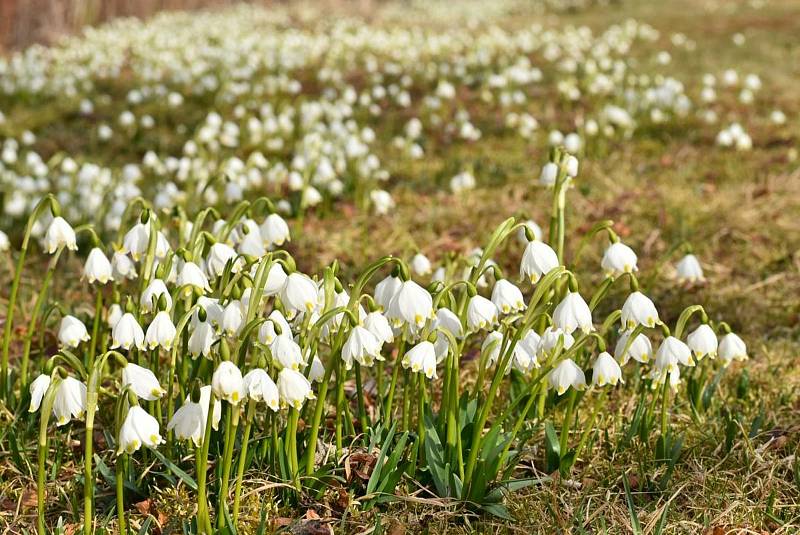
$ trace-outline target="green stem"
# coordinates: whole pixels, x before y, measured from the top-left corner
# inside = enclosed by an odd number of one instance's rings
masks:
[[[568,403],[561,431],[560,440],[560,451],[562,456],[566,454],[569,436],[569,433],[572,421],[572,417],[574,412],[574,407],[578,391],[572,388],[569,395]]]
[[[87,421],[85,432],[84,447],[85,447],[84,456],[84,535],[91,535],[93,530],[93,502],[94,492],[93,459],[92,453],[93,445],[93,424]]]
[[[403,373],[403,401],[402,424],[401,430],[405,431],[409,431],[409,423],[411,408],[410,404],[413,388],[412,384],[413,376],[410,375],[409,369],[405,369]]]
[[[668,428],[668,417],[667,408],[669,400],[669,382],[667,378],[665,378],[662,393],[661,421],[661,435],[666,439]]]
[[[124,507],[124,472],[125,460],[128,454],[121,454],[116,458],[115,475],[116,497],[117,517],[120,535],[127,535],[128,532],[125,518]]]
[[[246,422],[243,433],[242,444],[239,456],[239,460],[237,466],[237,474],[234,493],[233,517],[233,525],[238,527],[238,522],[240,503],[241,491],[244,471],[248,453],[249,439],[253,421],[253,415],[255,407],[255,401],[249,400],[247,410],[245,417]]]
[[[103,296],[102,289],[100,286],[97,290],[95,306],[95,311],[93,321],[92,332],[87,364],[87,369],[91,368],[94,364],[95,354],[96,356],[97,340],[99,336],[103,306]]]
[[[223,456],[222,475],[220,482],[218,501],[217,518],[217,526],[220,530],[225,527],[225,519],[226,515],[224,513],[227,509],[227,503],[229,483],[233,451],[237,432],[240,413],[238,404],[237,405],[229,405],[229,411],[224,442],[225,444]]]
[[[366,414],[364,392],[362,384],[361,369],[360,363],[356,362],[355,365],[355,372],[358,408],[359,416],[359,420],[361,428],[361,433],[366,436],[369,425]]]
[[[200,454],[197,460],[198,506],[198,532],[210,535],[212,531],[207,495],[207,463],[213,416],[213,409],[215,401],[215,397],[212,391],[209,397],[209,404],[207,408],[207,416],[205,424],[204,436],[201,448]]]

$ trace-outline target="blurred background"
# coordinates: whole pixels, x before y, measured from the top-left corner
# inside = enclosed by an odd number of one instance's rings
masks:
[[[96,25],[116,17],[129,16],[144,18],[163,10],[183,10],[225,6],[242,2],[244,0],[0,0],[0,50],[18,49],[36,43],[51,44],[62,35],[76,32],[85,26]],[[282,3],[268,0],[250,0],[249,3]],[[364,4],[364,0],[357,3]]]

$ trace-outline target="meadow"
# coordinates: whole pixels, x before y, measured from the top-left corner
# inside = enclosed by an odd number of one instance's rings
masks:
[[[478,533],[791,534],[800,531],[798,436],[800,321],[800,90],[800,4],[793,1],[478,1],[241,5],[204,11],[160,13],[146,20],[117,19],[58,41],[0,55],[0,528],[6,533]]]

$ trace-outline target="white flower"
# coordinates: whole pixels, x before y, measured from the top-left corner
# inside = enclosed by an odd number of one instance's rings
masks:
[[[374,334],[364,327],[357,325],[351,329],[347,339],[342,347],[341,354],[342,360],[344,361],[346,370],[350,370],[354,361],[364,366],[372,366],[375,360],[384,360],[380,354],[382,343]]]
[[[133,262],[124,252],[115,252],[112,258],[112,271],[113,279],[120,281],[124,279],[135,279],[137,276],[137,272]]]
[[[616,242],[609,245],[605,252],[601,262],[601,267],[607,276],[618,276],[624,273],[630,273],[638,270],[637,263],[637,257],[634,251],[629,247],[621,242]]]
[[[620,366],[614,358],[608,352],[602,352],[597,358],[593,365],[592,384],[601,387],[607,384],[616,385],[619,381],[624,383]]]
[[[235,250],[229,246],[223,243],[215,243],[210,249],[206,261],[207,272],[210,278],[215,279],[223,273],[226,265],[229,261],[233,261],[232,272],[236,273],[241,269],[243,262],[243,258],[237,258],[237,254]]]
[[[9,250],[10,246],[10,242],[8,237],[6,233],[1,230],[0,231],[0,252],[5,252]]]
[[[273,310],[270,314],[267,321],[264,322],[259,329],[259,340],[262,344],[271,345],[278,335],[278,333],[275,327],[277,324],[281,334],[290,334],[291,330],[290,326],[279,310]]]
[[[571,347],[574,343],[574,337],[569,333],[567,333],[556,327],[551,327],[546,329],[542,336],[538,346],[538,356],[541,357],[549,356],[551,352],[555,349],[558,344],[559,340],[563,339],[562,351],[565,351]]]
[[[639,325],[651,328],[655,326],[660,321],[656,307],[650,299],[640,292],[637,291],[630,294],[623,305],[621,313],[621,321],[623,329],[632,329]]]
[[[434,322],[434,328],[439,329],[443,329],[447,331],[457,339],[463,338],[463,330],[460,318],[448,308],[442,307],[437,310]]]
[[[195,288],[201,291],[201,293],[210,293],[211,291],[208,280],[206,276],[196,263],[187,261],[182,265],[177,278],[177,283],[178,287],[182,287],[186,286]]]
[[[270,268],[264,288],[264,295],[269,296],[278,294],[283,287],[287,279],[287,275],[281,263],[275,261]]]
[[[578,292],[569,292],[564,298],[556,307],[553,313],[553,322],[556,327],[569,334],[580,328],[584,333],[588,333],[594,330],[592,319],[592,315],[588,305]]]
[[[694,362],[691,355],[691,350],[685,343],[673,336],[668,336],[661,344],[656,352],[654,365],[656,369],[662,372],[670,372],[677,368],[678,364],[689,366],[694,366]]]
[[[54,218],[47,229],[43,242],[45,251],[50,254],[54,253],[59,247],[64,246],[68,249],[73,251],[77,250],[76,235],[73,229],[66,220],[59,216]]]
[[[479,295],[475,295],[469,300],[467,311],[467,326],[470,330],[475,331],[485,329],[491,329],[498,321],[498,310],[494,303],[488,299]]]
[[[86,385],[82,382],[72,377],[66,377],[59,385],[55,395],[53,410],[57,426],[61,426],[67,424],[71,418],[80,418],[85,411],[86,405]]]
[[[485,355],[487,364],[488,366],[492,366],[498,361],[503,340],[503,335],[498,331],[493,331],[488,333],[481,346],[481,354]]]
[[[402,365],[406,368],[410,368],[412,372],[423,372],[428,379],[436,378],[436,362],[437,362],[435,349],[432,343],[425,340],[420,342],[409,350],[402,359]]]
[[[542,231],[540,226],[532,220],[528,220],[524,222],[524,227],[519,228],[517,232],[517,238],[520,243],[524,245],[528,243],[528,233],[526,233],[526,227],[534,240],[541,240],[543,235]]]
[[[149,246],[150,234],[150,223],[147,224],[139,222],[130,229],[124,236],[121,252],[130,254],[131,258],[135,261],[139,261],[147,252]],[[156,237],[155,258],[164,258],[169,251],[169,244],[162,232],[159,231]]]
[[[374,296],[376,303],[385,310],[387,310],[392,300],[402,285],[402,281],[397,277],[390,275],[385,278],[376,285]]]
[[[176,335],[176,329],[169,315],[166,311],[159,311],[156,315],[146,331],[145,342],[148,348],[152,350],[159,346],[166,350],[170,350]]]
[[[677,278],[679,282],[687,282],[692,283],[701,282],[705,280],[702,268],[696,256],[692,254],[687,254],[680,260],[676,266],[677,274]]]
[[[278,381],[278,389],[282,407],[288,406],[299,410],[305,401],[315,399],[315,397],[311,389],[311,384],[307,378],[302,374],[294,370],[288,368],[284,368],[279,372]]]
[[[144,332],[137,322],[134,316],[130,313],[125,313],[112,329],[112,349],[119,348],[130,350],[132,346],[144,351],[145,348],[144,341]]]
[[[514,356],[513,363],[514,367],[524,373],[528,373],[531,369],[540,367],[537,357],[541,341],[541,337],[534,330],[529,330],[523,338],[518,341],[514,349]]]
[[[323,380],[325,373],[325,369],[323,364],[319,357],[315,355],[312,360],[311,368],[310,369],[308,379],[312,382],[320,382]]]
[[[120,429],[117,454],[124,452],[131,454],[138,450],[143,445],[153,448],[164,442],[160,434],[158,421],[137,404],[130,408],[126,417]]]
[[[221,361],[212,376],[212,389],[216,397],[225,400],[236,406],[245,396],[245,387],[241,372],[237,366],[231,361]]]
[[[217,340],[214,329],[210,322],[206,321],[197,321],[193,322],[192,329],[188,342],[188,348],[190,353],[194,358],[200,355],[209,356],[213,343]]]
[[[383,313],[379,311],[375,311],[368,314],[364,320],[364,327],[370,332],[379,340],[381,344],[386,343],[391,343],[394,339],[394,335],[388,320]]]
[[[558,395],[563,395],[570,386],[577,390],[582,390],[586,387],[585,374],[571,359],[564,359],[550,372],[548,378],[549,386],[557,391]]]
[[[566,174],[571,178],[577,177],[579,169],[579,161],[575,156],[569,155],[566,159],[564,164],[566,169]]]
[[[191,401],[189,396],[186,401],[173,415],[167,426],[168,431],[174,431],[175,437],[179,440],[191,440],[197,447],[201,445],[204,437],[205,425],[205,411],[200,402],[196,403]],[[207,395],[205,405],[207,411],[208,397]],[[202,387],[207,388],[210,393],[210,387]],[[219,404],[218,400],[215,405]]]
[[[392,299],[386,312],[386,317],[398,324],[405,323],[413,327],[420,328],[424,326],[427,320],[433,316],[432,302],[432,298],[428,291],[423,288],[413,281],[410,280],[403,282]]]
[[[737,335],[733,333],[728,333],[720,340],[718,353],[722,360],[727,364],[734,360],[745,360],[748,358],[746,346],[743,340]]]
[[[310,313],[316,308],[318,300],[318,290],[317,286],[311,278],[299,272],[294,272],[287,277],[280,296],[281,300],[288,310],[295,313],[299,312]]]
[[[69,315],[65,315],[61,320],[58,333],[58,341],[64,346],[75,348],[83,341],[89,341],[90,337],[85,326],[80,320],[73,316]]]
[[[111,263],[100,248],[95,247],[90,252],[85,263],[83,273],[86,280],[91,284],[96,281],[105,285],[108,281],[113,279],[112,274],[112,268]]]
[[[411,268],[414,273],[419,276],[425,276],[431,273],[432,267],[430,260],[422,253],[417,253],[412,259],[410,263]]]
[[[559,266],[558,256],[551,247],[541,241],[533,240],[527,245],[522,258],[520,270],[520,276],[529,279],[531,283],[536,283],[544,275],[553,269]]]
[[[170,310],[172,306],[172,298],[169,293],[165,284],[161,279],[153,279],[143,291],[140,300],[140,308],[143,313],[150,313],[158,308],[153,303],[157,304],[161,297],[163,295],[166,303],[166,310]]]
[[[266,246],[281,246],[285,242],[290,240],[290,233],[289,228],[285,220],[279,214],[270,214],[265,220],[260,227],[260,233]]]
[[[148,369],[130,362],[122,369],[122,386],[130,386],[132,391],[140,398],[149,401],[153,401],[163,396],[166,392],[160,385],[154,373]]]
[[[42,400],[51,382],[51,376],[44,374],[40,374],[31,384],[29,388],[31,400],[30,398],[29,412],[34,413],[40,408]]]
[[[242,311],[242,305],[240,301],[236,300],[233,300],[227,304],[223,311],[221,322],[221,329],[230,336],[237,334],[242,326],[244,319]]]
[[[716,335],[711,327],[706,324],[701,324],[691,333],[687,336],[687,344],[692,351],[695,358],[699,361],[707,355],[711,358],[716,357],[718,346],[718,341]]]
[[[557,164],[551,162],[547,162],[542,168],[539,179],[540,184],[544,186],[551,187],[555,185],[557,178],[559,169]]]
[[[301,348],[292,338],[291,333],[285,332],[275,338],[270,347],[273,356],[280,364],[284,368],[288,368],[296,371],[300,369],[305,363]]]
[[[264,369],[257,368],[250,371],[243,378],[245,390],[250,398],[255,401],[264,401],[270,409],[276,412],[279,410],[279,404],[280,400],[277,386]]]
[[[642,363],[648,362],[653,354],[652,345],[649,339],[644,334],[640,334],[632,341],[628,351],[625,352],[625,346],[627,345],[631,332],[624,332],[621,335],[615,347],[615,357],[621,365],[625,365],[630,358]]]
[[[112,328],[116,325],[123,315],[122,309],[120,305],[114,302],[109,308],[107,315],[107,323],[110,328]]]
[[[525,307],[523,296],[521,290],[511,282],[505,279],[500,279],[495,284],[492,292],[491,299],[501,314],[507,314],[523,310]]]

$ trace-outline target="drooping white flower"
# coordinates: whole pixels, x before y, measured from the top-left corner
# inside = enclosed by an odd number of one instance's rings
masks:
[[[107,323],[110,328],[112,328],[116,325],[123,315],[122,309],[120,305],[114,302],[109,308],[107,315]]]
[[[161,444],[163,440],[160,434],[158,421],[137,404],[130,408],[126,417],[120,429],[117,454],[126,453],[131,454],[140,449],[142,445],[153,448]]]
[[[422,253],[417,253],[412,259],[410,263],[411,268],[414,273],[419,276],[425,276],[431,273],[432,267],[430,260]]]
[[[715,358],[718,350],[718,342],[717,337],[712,328],[706,324],[701,324],[691,333],[687,337],[687,343],[697,361],[702,360],[706,355],[711,358]]]
[[[379,311],[369,312],[364,320],[364,327],[376,337],[381,344],[386,343],[391,343],[394,339],[394,335],[388,320],[383,313]]]
[[[144,340],[144,333],[132,313],[125,313],[112,329],[112,349],[121,348],[125,350],[129,350],[133,347],[143,350],[145,349]]]
[[[112,274],[112,268],[111,263],[100,248],[94,247],[90,252],[84,265],[83,276],[90,284],[97,282],[104,284],[113,279]]]
[[[311,382],[320,382],[323,380],[325,373],[325,369],[323,364],[319,357],[315,355],[312,360],[311,369],[310,367],[308,378]]]
[[[622,378],[622,372],[620,366],[614,358],[608,352],[602,352],[597,358],[593,365],[592,384],[601,387],[607,384],[614,386],[619,382],[625,382]]]
[[[152,280],[142,292],[140,300],[140,308],[143,313],[150,313],[157,309],[153,306],[163,297],[166,303],[166,310],[170,310],[172,306],[172,298],[164,282],[160,279],[157,278]]]
[[[364,366],[372,366],[375,360],[382,360],[380,353],[382,342],[370,331],[364,327],[357,325],[351,329],[347,339],[342,347],[341,356],[347,370],[351,369],[354,361]]]
[[[288,406],[299,410],[306,400],[310,400],[315,399],[310,382],[303,374],[289,368],[284,368],[279,372],[278,381],[278,389],[282,407]]]
[[[177,284],[180,288],[184,286],[197,289],[202,293],[210,293],[211,291],[208,280],[206,276],[198,265],[193,262],[187,261],[182,263],[177,279]]]
[[[296,371],[300,370],[302,366],[306,364],[300,347],[293,339],[290,333],[285,333],[276,337],[270,347],[273,356],[283,368],[288,368]]]
[[[90,337],[84,324],[76,317],[69,315],[65,315],[61,320],[58,333],[58,339],[61,345],[73,348],[77,347],[81,342],[90,340]]]
[[[81,418],[85,411],[86,407],[86,385],[82,382],[68,375],[59,385],[55,395],[53,407],[53,413],[56,418],[56,422],[57,426],[62,426],[66,424],[73,418]]]
[[[615,347],[614,356],[621,365],[625,365],[630,358],[642,363],[648,362],[653,354],[652,345],[649,339],[643,334],[639,334],[631,343],[627,351],[625,351],[625,346],[627,345],[631,332],[623,332],[620,336]]]
[[[192,323],[192,327],[188,342],[188,348],[190,353],[194,358],[200,355],[208,357],[210,353],[212,345],[216,340],[216,334],[212,325],[209,321],[197,321]]]
[[[519,228],[517,232],[517,239],[521,244],[525,245],[529,242],[528,237],[528,233],[532,236],[534,240],[541,240],[543,235],[542,231],[540,226],[532,220],[528,220],[524,222],[524,228]],[[526,234],[526,227],[529,230]]]
[[[467,326],[470,330],[475,331],[486,329],[491,329],[498,321],[498,310],[495,304],[487,298],[479,295],[475,295],[470,299],[467,309]]]
[[[289,311],[295,313],[310,313],[316,308],[318,301],[318,290],[317,286],[311,278],[299,272],[294,272],[288,276],[282,289],[280,294],[281,300]]]
[[[281,263],[275,261],[270,268],[264,288],[264,295],[268,296],[277,295],[284,286],[287,278],[287,275]]]
[[[559,341],[563,339],[562,351],[565,351],[571,347],[575,341],[573,336],[556,327],[550,327],[544,331],[538,346],[538,357],[543,358],[549,356],[557,346]]]
[[[228,262],[233,262],[231,270],[234,274],[240,270],[244,263],[242,258],[237,258],[237,253],[233,248],[226,244],[218,242],[212,245],[206,259],[206,265],[208,274],[210,278],[214,279],[222,275]]]
[[[692,254],[687,254],[676,264],[677,278],[679,282],[697,283],[705,280],[702,268],[696,256]]]
[[[53,219],[46,232],[43,242],[45,251],[49,254],[54,253],[59,247],[63,246],[70,250],[77,250],[76,234],[72,227],[62,217],[58,216]]]
[[[579,390],[583,390],[586,386],[585,375],[581,368],[576,365],[572,359],[564,359],[549,373],[548,378],[549,386],[557,391],[558,395],[563,395],[569,387]]]
[[[569,334],[573,333],[576,329],[580,329],[585,333],[591,332],[594,328],[592,321],[592,315],[588,305],[578,292],[568,292],[564,298],[556,307],[553,313],[553,322],[556,327]]]
[[[501,279],[496,282],[492,291],[491,299],[501,314],[509,314],[513,312],[522,311],[525,307],[523,296],[521,290],[515,285],[506,279]]]
[[[290,231],[287,223],[280,215],[272,213],[268,216],[260,227],[260,233],[266,246],[280,246],[290,239]]]
[[[408,368],[414,373],[423,372],[428,379],[437,378],[436,367],[436,353],[433,344],[427,340],[423,340],[410,349],[405,355],[402,360],[403,367]]]
[[[621,242],[616,242],[609,245],[605,252],[601,262],[601,267],[607,276],[618,276],[624,273],[630,273],[638,270],[637,263],[638,259],[636,253],[629,247]]]
[[[145,337],[145,343],[150,350],[160,347],[166,350],[171,350],[176,334],[176,328],[172,321],[168,312],[164,311],[159,311],[154,318],[148,327]]]
[[[29,388],[30,394],[30,398],[29,412],[36,412],[40,407],[44,396],[51,383],[51,376],[44,374],[40,374],[31,384]]]
[[[499,360],[501,348],[502,348],[503,336],[499,331],[492,331],[488,333],[481,346],[481,352],[485,357],[488,366],[492,366]]]
[[[460,318],[456,314],[446,307],[437,309],[434,322],[434,328],[443,329],[447,331],[457,339],[463,338],[463,329]]]
[[[147,252],[149,246],[150,236],[150,224],[138,222],[124,235],[121,252],[129,254],[134,261],[139,261]],[[154,255],[157,258],[165,258],[169,251],[169,244],[166,238],[162,232],[158,231],[156,237],[156,241]]]
[[[661,344],[656,352],[654,364],[655,368],[662,372],[670,372],[677,368],[678,364],[689,366],[694,366],[694,361],[692,357],[690,348],[685,343],[673,336],[668,336]]]
[[[520,275],[534,284],[544,275],[553,269],[559,266],[558,256],[551,247],[541,241],[533,240],[527,245],[522,257],[520,271]]]
[[[259,340],[262,344],[271,345],[275,339],[280,334],[291,334],[291,328],[288,322],[284,317],[279,310],[273,310],[266,321],[259,327]]]
[[[737,335],[733,333],[728,333],[720,340],[718,352],[720,357],[726,365],[735,360],[746,360],[748,357],[746,345],[742,339]]]
[[[551,187],[555,185],[557,178],[559,169],[557,163],[549,162],[543,165],[539,178],[540,184],[544,186]]]
[[[397,277],[390,275],[385,278],[376,285],[374,296],[376,303],[385,310],[388,310],[390,304],[395,295],[399,290],[402,285],[402,281]]]
[[[402,283],[392,299],[386,311],[386,316],[391,320],[397,324],[405,323],[413,327],[419,328],[423,327],[428,319],[433,317],[432,300],[430,293],[413,281],[409,280]]]
[[[277,386],[264,369],[256,368],[247,373],[243,378],[245,390],[250,398],[255,401],[264,401],[270,409],[277,413],[279,409],[280,400]]]
[[[0,253],[5,252],[7,252],[10,248],[10,242],[7,234],[1,230],[0,231]]]
[[[237,334],[242,327],[244,319],[241,302],[237,300],[233,300],[227,304],[223,310],[223,312],[220,326],[224,332],[230,336]]]
[[[236,406],[245,396],[245,387],[241,372],[237,366],[231,361],[221,361],[212,376],[212,389],[216,397],[225,400]]]
[[[135,279],[137,276],[136,268],[134,263],[125,253],[117,251],[112,257],[112,271],[113,279],[119,281],[126,279]]]
[[[191,440],[197,448],[201,445],[204,437],[205,425],[205,412],[200,402],[192,402],[189,396],[185,402],[173,415],[167,426],[168,431],[173,431],[177,440]],[[207,388],[210,393],[210,387],[202,387]],[[208,400],[206,398],[206,408]],[[216,404],[220,404],[217,400]]]
[[[653,302],[641,292],[637,291],[630,294],[623,305],[621,313],[621,323],[623,329],[632,329],[639,325],[651,328],[660,322],[658,312]]]
[[[160,385],[154,373],[148,369],[130,362],[122,369],[122,386],[130,386],[131,390],[140,398],[149,401],[153,401],[162,397],[166,392]]]

